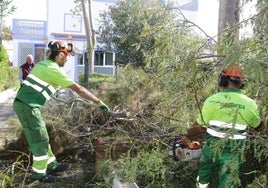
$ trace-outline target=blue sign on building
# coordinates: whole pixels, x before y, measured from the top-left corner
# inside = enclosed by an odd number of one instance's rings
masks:
[[[46,21],[30,20],[17,19],[13,19],[13,39],[18,39],[37,40],[42,40],[42,42],[44,38],[47,34],[47,23]]]

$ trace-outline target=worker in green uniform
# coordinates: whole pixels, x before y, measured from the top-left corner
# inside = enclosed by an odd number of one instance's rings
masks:
[[[243,86],[241,79],[243,78],[242,68],[239,63],[235,63],[220,73],[218,80],[219,85],[223,90],[207,98],[204,103],[200,114],[197,119],[195,124],[188,131],[187,136],[190,140],[195,138],[191,138],[191,136],[200,134],[198,135],[204,136],[203,140],[204,144],[202,150],[201,160],[197,180],[198,184],[197,187],[204,188],[208,186],[215,169],[219,170],[218,174],[219,178],[219,188],[233,188],[238,187],[240,183],[239,179],[239,175],[243,158],[243,154],[248,127],[255,129],[263,129],[264,126],[259,115],[258,107],[254,100],[241,93],[241,90]]]
[[[48,59],[37,63],[31,72],[23,82],[22,86],[17,93],[16,97],[13,104],[13,107],[22,126],[26,136],[26,138],[33,156],[32,173],[31,179],[46,183],[56,182],[56,178],[55,173],[65,171],[68,167],[68,165],[58,163],[53,153],[49,144],[49,138],[45,123],[40,112],[40,108],[46,103],[54,93],[58,87],[65,88],[70,88],[82,97],[95,103],[106,113],[112,113],[108,106],[85,88],[76,83],[69,78],[65,72],[61,69],[67,61],[67,56],[70,56],[67,46],[61,41],[51,41],[48,45],[51,51]]]

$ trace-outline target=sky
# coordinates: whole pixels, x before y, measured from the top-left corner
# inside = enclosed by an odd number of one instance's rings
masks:
[[[11,16],[7,18],[5,18],[5,24],[11,26],[12,24],[12,18],[20,19],[39,20],[45,20],[46,18],[46,8],[44,8],[47,0],[13,0],[12,4],[16,6],[17,7],[17,11]],[[204,30],[208,35],[212,37],[216,35],[217,34],[218,12],[218,0],[199,0],[198,9],[198,11],[196,17],[196,24]]]
[[[218,8],[219,4],[218,0],[199,0],[199,5],[197,15],[197,25],[205,31],[210,37],[214,37],[217,35],[218,27]]]
[[[5,18],[5,24],[8,25],[12,25],[12,18],[23,19],[39,20],[43,20],[46,19],[46,8],[43,7],[46,7],[46,0],[13,0],[12,3],[13,6],[14,4],[17,8],[16,12],[12,15],[7,18]]]

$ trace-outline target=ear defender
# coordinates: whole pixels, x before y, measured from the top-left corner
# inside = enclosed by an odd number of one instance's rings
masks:
[[[48,48],[52,48],[51,47],[53,43],[53,41],[50,41],[48,44]]]
[[[60,48],[60,47],[59,43],[51,41],[50,41],[48,45],[48,46],[51,50],[53,52],[57,52]]]
[[[223,71],[219,74],[218,79],[218,85],[221,87],[227,87],[228,85],[228,76],[225,76],[223,75],[224,71]]]

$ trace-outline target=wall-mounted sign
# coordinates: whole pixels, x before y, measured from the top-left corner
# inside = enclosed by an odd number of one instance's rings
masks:
[[[31,20],[13,19],[13,26],[12,24],[13,30],[12,28],[13,34],[13,39],[20,39],[37,40],[43,40],[44,36],[48,35],[47,34],[47,22],[45,21]]]
[[[67,32],[81,32],[82,30],[82,17],[81,15],[69,14],[64,14],[64,31]]]

